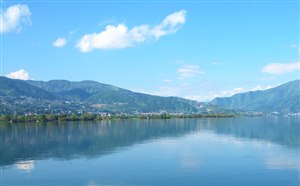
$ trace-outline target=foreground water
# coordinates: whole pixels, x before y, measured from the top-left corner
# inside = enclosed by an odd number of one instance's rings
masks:
[[[1,176],[0,185],[73,185],[93,186],[102,185],[235,185],[274,185],[295,186],[300,185],[300,118],[261,118],[230,118],[196,119],[142,120],[128,120],[93,122],[30,124],[0,124]]]

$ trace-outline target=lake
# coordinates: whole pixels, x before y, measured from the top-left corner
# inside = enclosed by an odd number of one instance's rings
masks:
[[[0,186],[21,185],[51,185],[55,186],[64,185],[100,186],[105,185],[225,185],[232,186],[236,185],[287,186],[300,186],[300,117],[239,117],[234,118],[175,119],[159,120],[118,120],[87,122],[8,124],[0,124],[1,176]]]

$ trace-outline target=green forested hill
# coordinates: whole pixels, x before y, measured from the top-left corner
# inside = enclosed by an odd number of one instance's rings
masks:
[[[16,110],[24,112],[33,111],[38,111],[42,113],[45,111],[53,111],[57,112],[69,110],[73,111],[73,110],[93,112],[98,111],[133,113],[163,112],[178,113],[189,113],[210,112],[218,112],[222,110],[218,108],[212,109],[206,104],[177,97],[166,97],[156,96],[134,92],[114,86],[103,84],[93,81],[88,81],[74,82],[63,80],[52,80],[47,82],[41,81],[26,81],[10,79],[5,77],[1,77],[1,100],[2,111],[11,113]]]
[[[63,80],[53,80],[48,82],[36,81],[27,81],[32,85],[36,86],[45,90],[55,95],[61,99],[64,99],[74,101],[82,101],[93,105],[96,107],[122,111],[123,112],[129,111],[132,112],[157,112],[161,111],[174,112],[197,112],[199,104],[198,102],[175,97],[164,97],[156,96],[133,92],[128,90],[117,87],[111,85],[103,84],[93,81],[88,81],[74,82]]]
[[[1,89],[0,93],[1,105],[1,113],[25,113],[29,112],[42,113],[91,112],[140,113],[162,112],[177,113],[233,113],[233,109],[240,110],[262,111],[271,112],[275,111],[280,112],[300,112],[300,107],[299,95],[300,80],[293,81],[271,89],[263,91],[257,91],[240,94],[225,98],[216,98],[208,104],[176,97],[164,97],[145,94],[135,92],[110,85],[100,83],[93,81],[85,81],[75,82],[63,80],[39,81],[35,81],[31,80],[27,81],[11,79],[5,77],[1,77]]]
[[[245,93],[236,94],[231,97],[220,98],[216,98],[209,103],[223,107],[247,110],[261,111],[270,112],[300,112],[300,80],[294,80],[296,81],[289,82],[281,85],[277,87],[262,91],[253,91]]]
[[[5,77],[1,77],[0,75],[0,96],[22,97],[28,97],[42,99],[48,100],[52,100],[56,99],[56,96],[49,92],[40,88],[27,83],[26,81],[11,79]]]

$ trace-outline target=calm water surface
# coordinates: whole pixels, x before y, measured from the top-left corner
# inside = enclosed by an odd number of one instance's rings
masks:
[[[116,185],[226,185],[230,186],[241,185],[300,186],[300,118],[261,117],[260,118],[182,119],[156,120],[128,120],[93,122],[29,124],[0,124],[0,143],[1,159],[0,186],[19,185],[81,185],[85,186]]]

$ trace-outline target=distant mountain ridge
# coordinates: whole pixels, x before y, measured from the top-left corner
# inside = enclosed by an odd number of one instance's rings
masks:
[[[56,95],[61,98],[64,98],[68,100],[83,101],[92,104],[101,104],[103,108],[103,106],[108,105],[108,107],[114,106],[123,111],[153,112],[157,112],[161,110],[171,112],[197,112],[197,107],[199,104],[198,102],[176,97],[163,97],[150,95],[139,93],[134,92],[111,85],[103,84],[93,81],[88,81],[74,82],[63,80],[52,80],[47,82],[37,81],[27,81],[32,85],[36,86]]]
[[[236,94],[230,97],[218,98],[213,99],[210,104],[221,106],[219,107],[232,108],[246,110],[258,111],[267,112],[279,112],[283,113],[294,112],[300,112],[300,80],[295,80],[290,82],[289,82],[273,88],[265,90],[247,92],[245,93]]]
[[[0,93],[2,113],[25,113],[29,112],[42,113],[46,113],[50,112],[59,113],[68,111],[75,112],[104,112],[139,113],[165,112],[174,113],[206,113],[229,112],[225,110],[215,107],[211,107],[205,103],[200,103],[196,101],[189,100],[177,97],[164,97],[145,94],[134,92],[114,86],[100,83],[93,81],[87,81],[73,82],[65,80],[37,81],[30,80],[26,81],[11,79],[4,77],[0,77],[1,85],[1,89]]]
[[[1,89],[0,90],[0,95],[3,96],[12,96],[19,97],[19,96],[36,98],[43,99],[52,100],[56,98],[56,96],[43,89],[30,84],[22,80],[12,79],[1,77],[0,82]]]
[[[208,103],[199,102],[176,97],[163,97],[134,92],[114,86],[93,81],[86,81],[74,82],[65,80],[37,81],[29,80],[25,81],[0,77],[0,105],[2,114],[47,113],[74,113],[90,112],[127,113],[135,114],[142,113],[158,113],[162,112],[177,113],[234,113],[246,111],[279,112],[285,113],[290,112],[300,112],[300,102],[299,98],[300,86],[300,80],[292,81],[274,88],[262,91],[254,91],[233,95],[232,97],[216,98]]]

